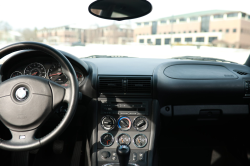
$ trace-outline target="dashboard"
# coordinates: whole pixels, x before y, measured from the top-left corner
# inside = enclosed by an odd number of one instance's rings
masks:
[[[92,165],[97,166],[101,166],[110,163],[119,163],[115,148],[120,144],[125,144],[129,145],[131,149],[130,162],[139,164],[141,166],[152,166],[156,149],[157,143],[166,142],[170,139],[166,133],[159,130],[165,131],[168,127],[169,118],[178,121],[178,124],[187,122],[182,119],[191,119],[196,122],[207,121],[212,123],[228,117],[232,118],[241,117],[245,117],[249,115],[250,90],[250,67],[243,65],[226,63],[167,59],[112,58],[80,59],[66,52],[61,51],[71,63],[77,76],[79,83],[79,91],[85,99],[79,103],[85,103],[88,107],[87,111],[83,112],[87,126],[90,152]],[[59,63],[48,55],[34,50],[27,50],[19,52],[4,62],[1,68],[1,80],[3,81],[21,75],[31,75],[48,79],[67,87],[69,83]],[[164,143],[160,145],[163,148],[169,145]],[[83,111],[81,108],[76,111]],[[159,154],[164,154],[164,150]]]

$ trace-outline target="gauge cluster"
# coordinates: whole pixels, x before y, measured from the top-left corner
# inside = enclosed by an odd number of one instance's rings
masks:
[[[52,80],[53,81],[64,86],[67,86],[69,82],[67,76],[65,75],[64,74],[60,64],[57,62],[48,62],[44,61],[46,62],[32,62],[27,64],[23,64],[23,65],[12,70],[8,77],[7,75],[7,79],[9,78],[13,78],[22,75],[28,75],[41,77]],[[84,81],[85,77],[85,76],[81,70],[73,65],[73,66],[75,70],[79,85]]]

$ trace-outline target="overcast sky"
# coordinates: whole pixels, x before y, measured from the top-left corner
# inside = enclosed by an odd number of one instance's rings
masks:
[[[113,23],[115,21],[109,20],[105,20],[92,16],[88,11],[88,5],[95,0],[26,0],[1,0],[0,13],[0,21],[7,21],[11,25],[13,29],[30,28],[36,27],[40,29],[44,27],[53,27],[74,24],[81,25],[84,29],[94,24],[104,25],[108,25]],[[148,20],[186,13],[199,11],[220,9],[223,10],[231,10],[242,11],[250,14],[250,0],[149,0],[153,6],[153,10],[151,13],[144,17],[132,20],[131,22]]]

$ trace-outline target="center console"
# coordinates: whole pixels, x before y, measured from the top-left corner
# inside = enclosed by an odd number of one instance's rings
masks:
[[[134,164],[141,166],[147,166],[148,162],[149,148],[152,143],[151,137],[152,115],[152,99],[120,98],[121,99],[113,98],[99,98],[98,101],[99,104],[98,109],[97,120],[98,124],[97,131],[97,158],[98,166],[101,166],[106,164],[117,165],[119,162],[118,157],[116,151],[118,145],[128,145],[130,149],[129,163]]]

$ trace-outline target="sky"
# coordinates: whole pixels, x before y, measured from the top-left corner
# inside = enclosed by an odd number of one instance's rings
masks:
[[[13,29],[35,28],[41,29],[45,27],[49,28],[54,27],[68,25],[75,25],[83,28],[87,28],[93,25],[97,24],[101,26],[109,25],[114,23],[123,24],[127,24],[128,21],[122,21],[105,20],[91,15],[88,11],[88,7],[94,0],[26,0],[1,0],[0,13],[0,21],[6,21],[11,25]],[[175,15],[188,13],[193,12],[218,9],[219,10],[229,10],[242,11],[250,14],[250,0],[148,0],[153,4],[153,9],[151,13],[146,16],[139,18],[131,20],[131,24],[138,21],[143,21],[155,19]]]

